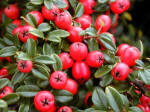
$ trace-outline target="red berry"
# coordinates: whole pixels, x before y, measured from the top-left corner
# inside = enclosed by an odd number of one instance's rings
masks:
[[[37,25],[41,25],[39,24],[43,23],[44,20],[43,16],[40,12],[36,11],[32,11],[27,14],[29,14],[33,15],[35,18],[37,22]],[[27,25],[28,25],[27,21],[26,24]]]
[[[70,14],[66,12],[63,12],[59,14],[58,15],[55,19],[55,23],[57,27],[61,29],[68,30],[71,28],[72,18],[71,20],[71,15]]]
[[[50,84],[52,87],[52,88],[57,89],[63,89],[67,83],[68,77],[67,79],[67,74],[63,73],[65,72],[59,71],[55,71],[57,72],[52,73],[49,80]]]
[[[44,111],[49,112],[56,112],[54,111],[56,107],[55,106],[55,101],[54,96],[51,92],[47,91],[41,91],[39,92],[38,92],[34,98],[34,104],[37,110],[39,111],[46,112]]]
[[[101,15],[99,16],[98,16],[95,22],[95,27],[97,31],[99,31],[99,29],[101,29],[100,32],[97,33],[99,33],[106,32],[110,29],[111,25],[112,22],[110,17],[107,15]]]
[[[86,45],[80,42],[76,42],[72,44],[71,45],[69,49],[70,53],[70,54],[73,59],[77,61],[80,61],[86,58],[88,54],[88,49]]]
[[[62,108],[61,106],[57,112],[72,112],[72,109],[71,108],[67,106],[63,106]]]
[[[128,67],[129,66],[124,63],[118,63],[113,69],[111,73],[114,79],[117,80],[121,81],[125,80],[128,76],[130,72],[130,68]]]
[[[10,5],[8,6],[4,9],[5,15],[11,19],[17,19],[19,16],[19,12],[20,14],[19,9],[16,4],[12,4],[14,5]]]
[[[102,66],[102,65],[104,62],[104,58],[103,54],[99,51],[93,51],[89,53],[86,59],[86,63],[91,67],[97,68],[101,66]]]
[[[79,34],[82,30],[83,29],[77,26],[75,26],[71,27],[68,31],[70,34],[71,35],[67,38],[72,42],[82,42],[83,38],[84,37],[79,35]]]
[[[145,106],[148,106],[150,103],[150,98],[144,95],[142,95],[142,97],[140,99],[141,104]]]
[[[62,52],[59,56],[62,62],[63,66],[63,70],[71,68],[74,62],[73,61],[73,60],[68,53],[63,52],[63,54]]]
[[[125,11],[129,9],[130,5],[130,1],[128,0],[116,0],[115,2],[111,2],[110,5],[110,9],[111,7],[112,12],[119,14],[124,12]]]
[[[0,90],[0,99],[1,99],[7,95],[13,93],[13,91],[11,87],[7,86],[4,87],[4,88]]]
[[[0,71],[0,76],[7,76],[8,74],[8,70],[6,68],[2,68]]]
[[[122,44],[120,45],[119,46],[117,52],[117,56],[121,56],[121,54],[123,54],[126,49],[130,47],[130,45],[126,44]]]
[[[53,19],[54,21],[56,17],[60,12],[59,8],[57,6],[53,5],[52,8],[53,9],[48,10],[44,5],[42,8],[42,13],[45,19],[53,21]]]
[[[85,97],[84,102],[87,106],[88,105],[88,101],[89,99],[92,95],[92,93],[90,92],[88,92]]]
[[[17,27],[22,26],[21,21],[22,20],[16,19],[12,21],[12,24],[16,25]]]
[[[14,35],[20,32],[22,28],[22,26],[21,26],[14,28],[12,32],[13,36]]]
[[[84,14],[92,14],[94,12],[93,7],[97,6],[96,5],[96,4],[95,0],[80,0],[81,4],[82,3],[84,7]]]
[[[28,26],[25,26],[21,27],[19,34],[19,36],[18,36],[21,41],[25,43],[25,41],[26,43],[28,39],[31,38],[34,40],[37,40],[37,37],[29,33],[29,29],[30,30],[34,27],[30,26],[26,25]],[[18,28],[18,30],[19,30],[19,29]]]
[[[121,55],[121,61],[125,63],[129,66],[134,66],[135,65],[135,61],[139,59],[140,59],[140,50],[139,52],[138,48],[134,47],[130,47],[126,49]]]
[[[74,95],[76,94],[78,90],[78,86],[77,82],[71,79],[68,79],[67,82],[66,87],[65,85],[64,90],[66,90],[70,92]]]
[[[63,0],[63,2],[64,2],[68,5],[63,9],[68,10],[69,8],[69,4],[68,0]]]
[[[79,83],[81,84],[85,83],[88,79],[89,81],[90,75],[90,69],[86,63],[82,61],[81,61],[74,63],[74,64],[72,68],[72,74],[75,79],[78,80]]]
[[[32,65],[33,67],[32,62],[33,61],[29,61],[25,60],[27,61],[22,60],[18,62],[17,67],[19,71],[25,73],[29,73],[32,69]]]

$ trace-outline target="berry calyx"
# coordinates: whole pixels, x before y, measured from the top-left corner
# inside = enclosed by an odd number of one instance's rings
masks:
[[[22,60],[18,62],[17,67],[19,71],[24,73],[28,73],[32,70],[33,64],[32,66],[32,61],[29,61],[25,60],[27,61]]]
[[[67,106],[63,106],[62,108],[61,106],[57,112],[72,112],[72,109],[71,108]]]
[[[52,73],[49,80],[50,84],[52,87],[52,88],[57,89],[63,89],[65,86],[67,82],[68,78],[67,79],[67,74],[63,73],[65,72],[59,71],[55,71],[57,72]]]
[[[130,72],[130,69],[127,64],[123,63],[118,63],[113,69],[111,73],[114,79],[120,81],[124,81],[128,76]]]

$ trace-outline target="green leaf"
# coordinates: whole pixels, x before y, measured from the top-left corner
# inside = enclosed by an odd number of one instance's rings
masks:
[[[146,85],[150,85],[150,69],[146,69],[138,71],[138,76]]]
[[[21,83],[25,78],[28,74],[20,73],[22,72],[18,72],[14,74],[11,81],[12,85],[14,85],[18,83]]]
[[[46,32],[51,30],[51,26],[47,23],[43,23],[38,26],[38,30],[43,31],[41,32]]]
[[[45,6],[48,10],[52,9],[53,4],[52,0],[44,0],[44,4]]]
[[[35,65],[35,66],[32,70],[33,75],[38,78],[42,80],[48,80],[50,75],[48,71],[43,67],[39,65]]]
[[[8,85],[9,81],[7,78],[3,78],[1,79],[0,80],[0,89],[1,89]]]
[[[103,52],[104,58],[106,62],[112,64],[116,63],[117,59],[118,58],[114,55],[116,54],[114,53],[109,50],[104,50]]]
[[[116,52],[117,48],[116,50],[116,46],[114,42],[113,42],[111,37],[109,36],[113,36],[112,35],[105,33],[103,33],[101,34],[99,39],[102,44],[108,49],[114,52]]]
[[[68,0],[70,4],[74,11],[75,11],[77,6],[78,2],[77,0]]]
[[[86,88],[90,91],[93,91],[94,85],[92,79],[89,79],[85,84]]]
[[[19,108],[19,111],[17,112],[29,112],[29,105],[27,104],[21,104]]]
[[[42,38],[44,38],[44,33],[41,31],[35,28],[31,28],[33,29],[30,29],[29,33],[35,36]]]
[[[105,65],[101,67],[97,69],[97,70],[94,75],[96,77],[94,78],[99,78],[105,75],[111,71],[113,69],[114,65]]]
[[[94,38],[92,38],[88,40],[88,48],[90,52],[92,51],[99,50],[99,45],[96,39]]]
[[[129,107],[129,101],[127,97],[128,96],[126,96],[122,94],[121,93],[121,97],[123,102],[124,108],[125,106],[127,111]]]
[[[107,110],[108,109],[108,105],[107,100],[105,94],[101,88],[97,87],[96,87],[92,95],[92,102],[93,102],[96,109],[103,110]]]
[[[54,64],[55,62],[55,61],[51,56],[45,55],[40,55],[42,56],[38,56],[34,58],[34,61],[39,63],[46,64]]]
[[[40,88],[38,86],[34,85],[25,85],[23,86],[19,86],[21,87],[17,88],[16,93],[17,93],[21,96],[26,97],[34,97],[40,90]]]
[[[31,0],[31,3],[35,5],[41,5],[43,2],[43,0]]]
[[[130,107],[130,111],[128,112],[132,111],[130,112],[144,112],[138,107],[132,106],[134,107]]]
[[[10,46],[12,47],[6,47],[0,50],[0,57],[3,57],[12,56],[16,53],[17,49],[15,46]]]
[[[3,101],[5,100],[0,99],[0,108],[6,108],[7,106],[7,102]]]
[[[47,88],[45,87],[49,86],[49,81],[47,80],[42,81],[44,80],[39,80],[38,79],[37,84],[40,88]]]
[[[52,2],[59,8],[66,8],[67,6],[67,5],[64,1],[60,0],[56,0]]]
[[[143,56],[144,48],[143,44],[141,40],[140,40],[136,43],[138,48],[139,48],[141,54],[141,58]]]
[[[19,102],[17,101],[21,98],[20,97],[19,95],[15,93],[10,93],[12,94],[9,94],[4,97],[3,96],[3,100],[5,100],[8,104],[9,105],[15,104],[17,102]]]
[[[136,64],[141,67],[144,67],[144,64],[142,60],[136,60]]]
[[[76,18],[82,16],[84,11],[84,7],[83,7],[82,3],[79,2],[76,8],[75,12],[75,16]]]
[[[26,50],[28,54],[30,57],[34,57],[36,54],[36,48],[37,50],[36,45],[36,44],[34,40],[32,39],[28,39],[26,45]]]
[[[30,25],[32,26],[36,26],[37,25],[37,21],[34,15],[30,14],[27,14],[26,18],[26,22]]]
[[[62,62],[58,55],[57,54],[53,54],[51,55],[54,60],[55,60],[55,64],[53,64],[53,69],[56,71],[61,71],[63,66],[62,63]]]
[[[17,59],[24,60],[32,60],[30,56],[27,54],[23,52],[21,52],[17,53],[17,56],[18,54]]]
[[[54,97],[55,95],[55,100],[60,103],[66,103],[71,101],[72,99],[73,101],[73,97],[72,93],[68,92],[70,91],[62,90],[55,90],[54,92],[53,90]]]
[[[98,0],[98,3],[102,4],[107,2],[109,0]]]
[[[78,34],[82,36],[87,35],[95,37],[97,36],[97,30],[93,27],[92,26],[88,28],[87,29],[80,32],[80,33]]]
[[[105,91],[107,99],[109,103],[109,104],[114,111],[117,112],[122,112],[123,107],[123,103],[122,98],[119,92],[115,89],[109,86],[110,87],[106,87],[106,91]]]
[[[113,80],[113,78],[111,74],[108,74],[104,75],[104,76],[102,81],[100,81],[100,85],[103,87],[105,87],[109,85]]]

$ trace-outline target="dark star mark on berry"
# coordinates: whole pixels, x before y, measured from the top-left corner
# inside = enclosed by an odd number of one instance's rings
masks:
[[[4,94],[5,92],[6,91],[2,89],[1,91],[0,89],[0,94]]]
[[[116,77],[121,77],[119,72],[117,70],[115,73]]]
[[[54,13],[53,11],[53,16],[54,18],[58,15],[56,11]]]
[[[58,74],[56,78],[55,76],[56,82],[59,82],[60,81],[61,83],[62,79],[61,80],[62,77]]]
[[[20,65],[21,68],[25,69],[26,67],[26,63],[24,62],[23,61]]]
[[[43,106],[45,106],[49,104],[49,100],[47,99],[45,99],[41,101],[43,104]]]
[[[23,37],[28,36],[28,32],[27,31],[23,31],[22,34]]]
[[[80,78],[82,79],[79,79],[79,83],[82,84],[85,82],[84,78]]]
[[[100,55],[97,60],[98,60],[99,64],[101,62],[102,58]]]
[[[63,108],[61,112],[67,112],[67,109],[65,107],[64,110]]]
[[[63,15],[64,16],[63,14],[62,14],[59,15],[59,21]]]
[[[119,4],[119,8],[122,9],[124,8],[124,5],[123,4]]]

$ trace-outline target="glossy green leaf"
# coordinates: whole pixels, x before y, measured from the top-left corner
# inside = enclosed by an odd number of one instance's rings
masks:
[[[7,78],[1,78],[0,81],[0,89],[1,89],[8,85],[9,81]]]
[[[27,53],[30,57],[34,57],[36,54],[36,50],[37,50],[35,41],[32,39],[28,39],[26,45],[26,49]]]
[[[20,97],[19,95],[15,93],[10,93],[12,94],[9,94],[4,97],[3,96],[3,100],[5,100],[9,106],[10,105],[17,103],[19,101]]]
[[[94,38],[92,38],[88,40],[88,48],[90,52],[92,51],[99,50],[99,45],[96,39]]]
[[[107,2],[109,0],[98,0],[98,3],[102,4]]]
[[[46,32],[50,30],[51,30],[51,26],[47,23],[43,23],[38,26],[38,30],[43,31],[41,32]]]
[[[92,95],[92,102],[93,102],[96,109],[103,110],[107,110],[108,109],[108,105],[107,100],[105,94],[101,88],[97,87],[96,87]]]
[[[128,112],[143,112],[140,108],[133,106],[134,107],[130,107],[130,111]]]
[[[27,97],[34,97],[40,90],[40,88],[35,85],[23,85],[25,86],[20,86],[20,87],[16,89],[16,94],[17,92],[20,96]]]
[[[19,108],[19,111],[17,112],[29,112],[29,105],[27,104],[21,104]]]
[[[138,76],[146,85],[150,85],[150,69],[144,69],[146,70],[142,70],[138,71]]]
[[[55,100],[60,103],[65,103],[70,102],[73,98],[73,97],[72,93],[69,92],[65,90],[55,90],[54,92],[53,90],[54,97],[55,95]]]
[[[113,78],[111,74],[107,74],[103,76],[103,80],[101,82],[100,80],[100,85],[103,87],[105,87],[109,85],[113,80]]]
[[[17,49],[15,46],[10,46],[12,47],[6,47],[0,50],[0,57],[3,57],[12,56],[16,53]]]
[[[3,101],[5,100],[0,99],[0,108],[6,108],[7,106],[7,102]]]
[[[37,21],[34,15],[30,14],[27,14],[26,18],[26,22],[30,25],[32,26],[36,26],[37,25]]]
[[[84,11],[84,7],[83,7],[82,3],[78,3],[78,4],[75,11],[75,16],[76,18],[82,16]]]
[[[67,6],[67,5],[64,1],[60,0],[56,0],[52,2],[59,8],[66,8]]]
[[[61,71],[63,66],[62,63],[62,62],[58,55],[54,54],[51,55],[54,60],[55,60],[55,64],[53,64],[53,69],[56,71]]]
[[[52,0],[44,0],[44,4],[45,6],[48,10],[52,9],[53,4]]]
[[[30,29],[29,33],[35,36],[42,38],[44,38],[44,33],[41,31],[35,28],[31,28],[33,29]]]
[[[38,63],[47,64],[54,64],[55,62],[55,61],[51,56],[45,55],[40,55],[42,56],[38,56],[34,58],[34,61]]]
[[[35,5],[41,5],[43,2],[43,0],[31,0],[31,3]]]

